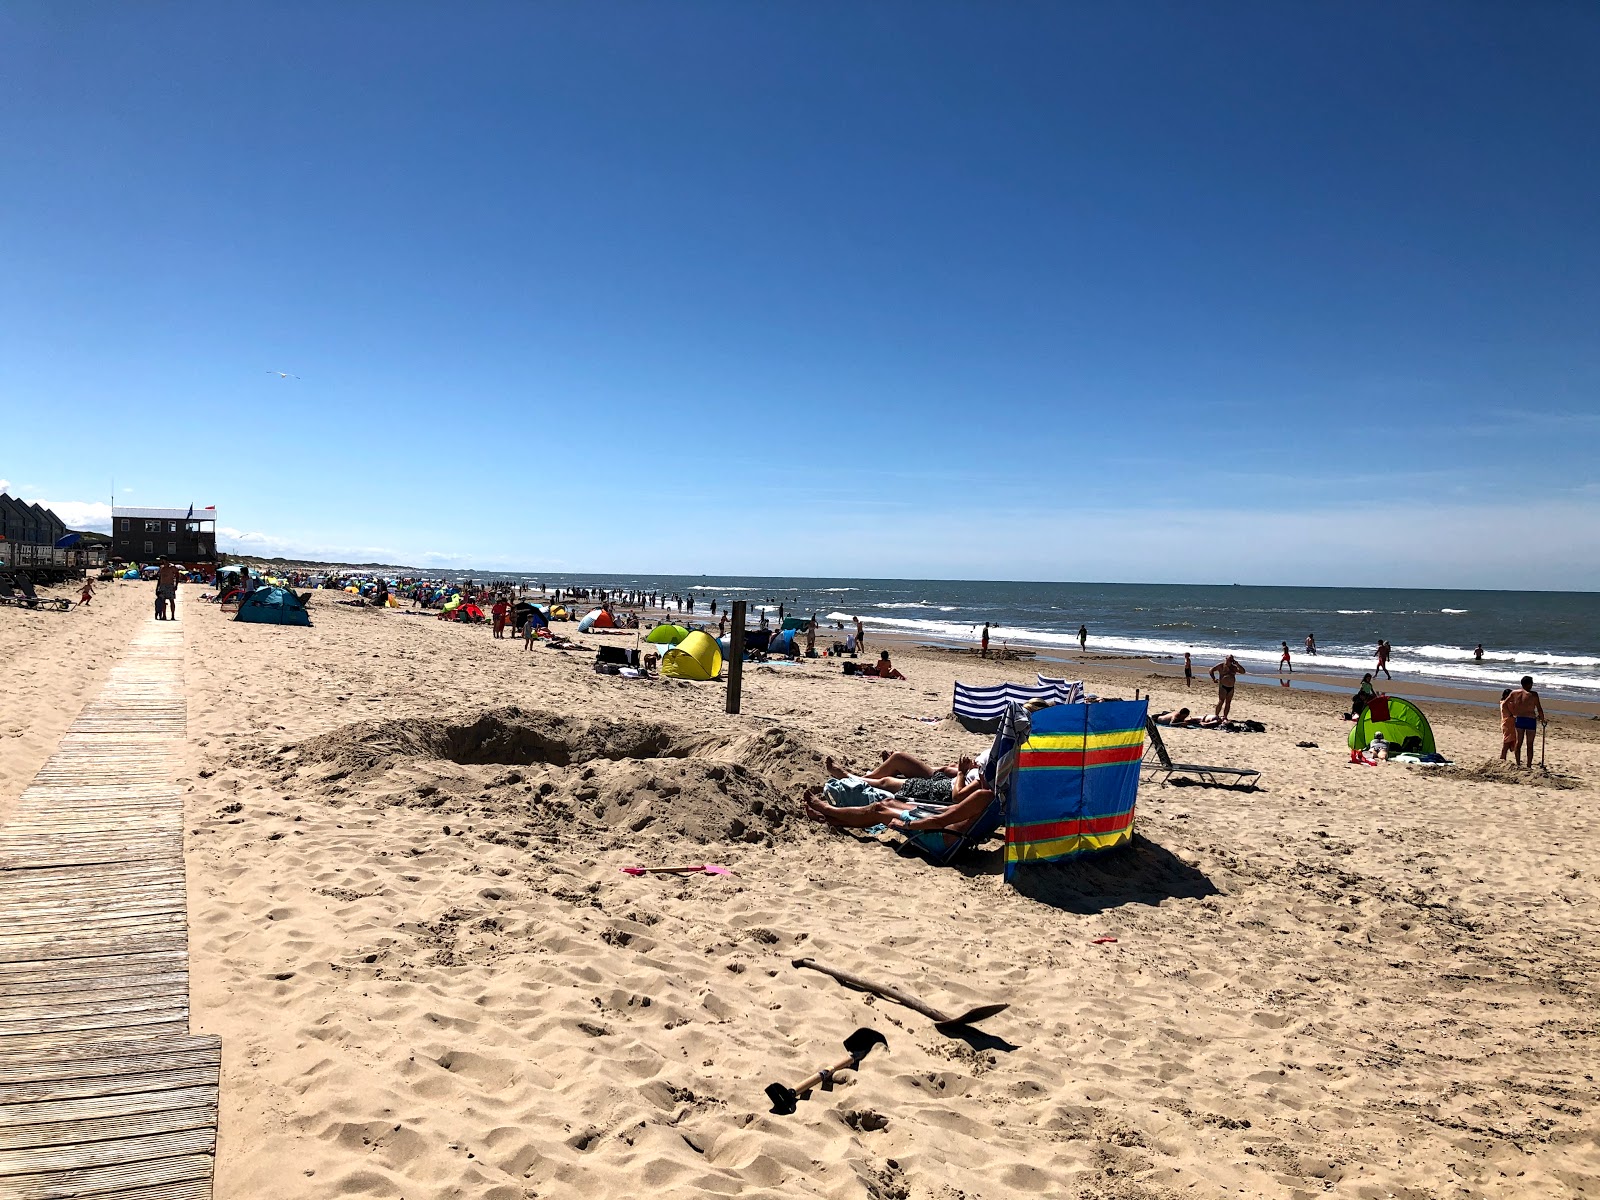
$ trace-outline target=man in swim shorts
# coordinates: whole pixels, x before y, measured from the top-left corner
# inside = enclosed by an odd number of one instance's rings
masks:
[[[1226,656],[1225,660],[1210,669],[1209,675],[1218,685],[1218,700],[1214,715],[1220,720],[1228,719],[1236,684],[1236,675],[1242,673],[1248,673],[1231,653]]]
[[[1516,738],[1514,760],[1518,766],[1532,767],[1536,732],[1540,724],[1547,722],[1538,693],[1534,690],[1532,676],[1524,676],[1520,681],[1520,687],[1504,699],[1501,704],[1502,715],[1512,716]],[[1524,746],[1527,752],[1526,764],[1521,760]]]

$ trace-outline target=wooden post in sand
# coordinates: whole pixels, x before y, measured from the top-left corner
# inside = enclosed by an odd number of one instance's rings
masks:
[[[746,615],[746,601],[734,600],[732,606],[726,700],[726,713],[737,715],[740,711],[744,646],[744,626]]]

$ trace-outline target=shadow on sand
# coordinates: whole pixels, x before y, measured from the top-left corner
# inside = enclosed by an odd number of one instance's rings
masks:
[[[1137,836],[1129,847],[1114,852],[1022,867],[1013,882],[1018,893],[1061,910],[1089,915],[1131,904],[1157,905],[1169,898],[1195,899],[1221,894],[1206,874],[1147,837]],[[996,875],[1003,870],[1003,850],[996,844],[971,852],[951,867],[968,876]]]

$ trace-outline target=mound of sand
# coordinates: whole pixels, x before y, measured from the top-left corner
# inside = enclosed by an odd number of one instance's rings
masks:
[[[1438,768],[1437,773],[1450,778],[1474,782],[1529,785],[1554,790],[1572,790],[1582,787],[1581,781],[1575,777],[1540,768],[1530,769],[1518,768],[1505,761],[1488,759],[1473,767],[1458,766]]]
[[[378,804],[430,807],[478,826],[488,820],[490,839],[527,845],[532,839],[582,837],[604,845],[608,831],[697,844],[732,842],[763,844],[810,835],[793,802],[803,785],[821,778],[823,756],[780,726],[756,732],[702,733],[664,722],[580,717],[508,707],[487,711],[467,723],[423,719],[358,722],[304,742],[279,755],[279,765],[306,781],[364,796]]]

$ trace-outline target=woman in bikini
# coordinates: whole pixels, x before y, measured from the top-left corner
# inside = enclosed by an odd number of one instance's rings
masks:
[[[1209,675],[1218,684],[1218,700],[1214,715],[1220,720],[1228,719],[1238,674],[1248,673],[1230,652],[1223,661],[1210,669]]]

